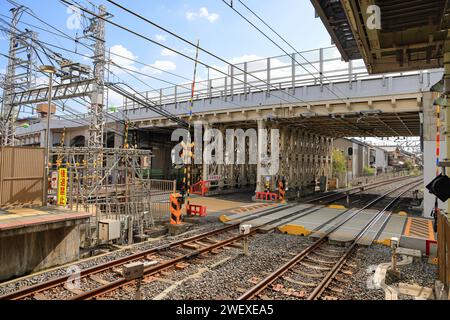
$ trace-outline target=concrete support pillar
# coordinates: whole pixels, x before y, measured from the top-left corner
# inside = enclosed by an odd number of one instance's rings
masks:
[[[226,182],[228,182],[228,165],[227,167],[224,163],[222,164],[217,164],[217,176],[218,174],[220,178],[219,183],[219,189],[224,189]],[[221,132],[223,137],[225,137],[225,127],[222,123],[220,126],[219,124],[219,129]]]
[[[265,124],[263,119],[258,119],[257,121],[258,141],[258,145],[257,147],[258,151],[257,162],[256,183],[256,192],[261,192],[265,189],[263,185],[264,181],[262,179],[262,168],[261,159],[263,152],[261,140],[262,140],[262,131],[265,127]]]
[[[210,165],[206,163],[205,163],[204,159],[205,159],[203,156],[202,173],[202,180],[204,181],[208,180],[209,174],[209,167]],[[204,129],[205,131],[211,128],[210,124],[208,123],[204,123]]]
[[[295,188],[298,186],[298,182],[297,171],[295,170],[297,163],[297,161],[295,151],[295,140],[296,130],[297,129],[293,128],[289,130],[289,134],[288,163],[288,177],[289,175],[288,186],[290,188]]]

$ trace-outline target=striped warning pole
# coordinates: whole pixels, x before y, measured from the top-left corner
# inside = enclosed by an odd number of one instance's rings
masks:
[[[440,173],[439,167],[440,155],[440,126],[441,128],[440,119],[440,105],[437,104],[436,107],[436,175],[437,177]]]
[[[185,188],[187,197],[186,206],[187,214],[190,207],[190,190],[192,179],[192,168],[194,160],[194,143],[191,137],[191,142],[188,146],[188,152],[189,160],[184,169],[185,173]],[[195,87],[197,68],[198,63],[199,45],[199,39],[197,42],[196,54],[195,58],[193,79],[191,89],[191,96],[189,106],[189,111],[188,128],[189,134],[191,131],[191,125],[193,114],[194,97],[195,93]]]

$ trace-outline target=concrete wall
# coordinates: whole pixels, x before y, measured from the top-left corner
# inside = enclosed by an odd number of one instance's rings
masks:
[[[79,225],[47,230],[37,232],[21,233],[0,237],[0,281],[23,275],[70,262],[79,258],[80,236]]]

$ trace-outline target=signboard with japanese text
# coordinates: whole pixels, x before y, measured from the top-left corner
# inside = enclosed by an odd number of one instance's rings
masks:
[[[67,202],[67,169],[65,168],[60,168],[58,171],[58,192],[57,196],[58,196],[57,200],[57,204],[60,206],[65,206]]]

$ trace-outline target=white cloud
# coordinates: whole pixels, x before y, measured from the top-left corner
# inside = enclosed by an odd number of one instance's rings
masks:
[[[38,73],[35,80],[36,86],[36,87],[43,86],[48,86],[49,82],[49,78],[41,73]]]
[[[165,35],[157,34],[156,33],[155,38],[156,40],[161,41],[165,41],[167,37]]]
[[[166,48],[165,48],[161,51],[161,55],[164,56],[175,56],[176,54],[175,52]]]
[[[157,60],[150,66],[166,71],[173,71],[176,69],[176,65],[174,62],[166,60]],[[162,71],[156,70],[148,66],[144,66],[146,67],[142,68],[141,72],[149,74],[158,74],[162,73]]]
[[[198,18],[205,18],[211,23],[213,23],[219,19],[219,14],[215,13],[210,13],[206,7],[202,7],[196,12],[190,11],[190,10],[186,12],[186,19],[192,21]]]
[[[241,63],[246,62],[263,59],[263,58],[259,56],[254,54],[249,54],[251,55],[243,55],[238,57],[234,57],[228,60],[229,63],[233,64],[237,64]]]
[[[123,105],[123,103],[124,97],[116,92],[109,89],[108,90],[108,108],[113,107],[119,107]]]
[[[231,58],[231,59],[226,60],[231,64],[236,65],[240,68],[243,68],[243,63],[261,59],[263,58],[259,56],[254,54],[246,54],[241,56]],[[225,73],[228,73],[229,69],[229,65],[213,65],[213,67]],[[210,70],[210,77],[213,78],[219,78],[224,77],[224,74],[219,72],[215,70]]]
[[[133,70],[137,70],[136,66],[135,66],[133,61],[129,60],[130,59],[136,60],[138,57],[133,54],[132,52],[122,45],[118,44],[119,45],[115,45],[110,48],[111,54],[111,58],[112,62],[122,67]],[[117,67],[113,66],[111,66],[112,71],[117,74],[121,73],[125,72],[124,71]]]

